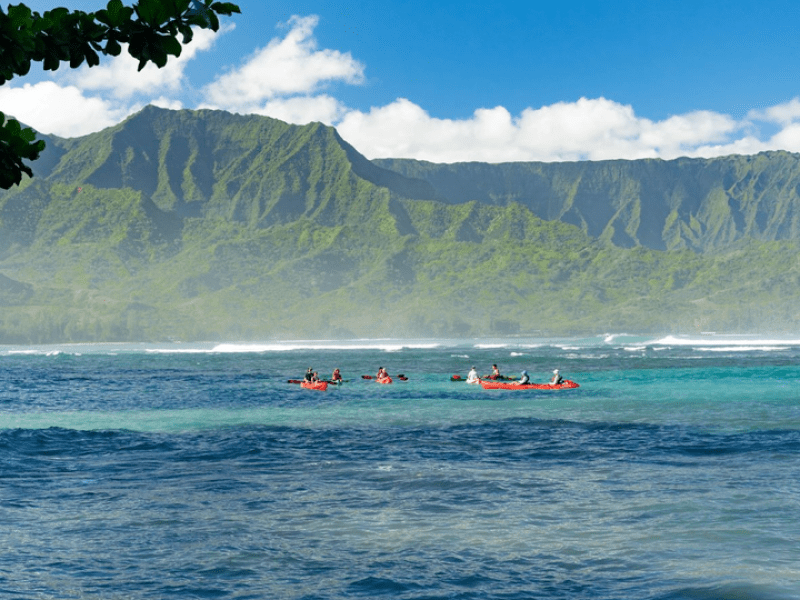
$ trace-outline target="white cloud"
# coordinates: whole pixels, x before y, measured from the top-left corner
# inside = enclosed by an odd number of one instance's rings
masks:
[[[109,58],[99,65],[91,68],[85,65],[74,71],[69,71],[63,79],[82,89],[94,91],[106,91],[119,99],[127,99],[138,94],[152,94],[164,91],[176,93],[185,85],[185,69],[188,63],[196,57],[198,53],[209,49],[220,35],[233,30],[234,26],[229,23],[217,32],[203,29],[196,29],[191,43],[183,46],[180,57],[171,57],[162,69],[149,62],[142,70],[138,72],[138,60],[129,55],[125,45],[120,55]]]
[[[726,143],[714,145],[705,145],[699,146],[692,151],[685,154],[686,156],[708,158],[737,154],[746,155],[750,155],[769,150],[781,149],[772,147],[768,144],[752,136],[748,136]]]
[[[179,110],[183,109],[183,105],[181,101],[162,96],[155,99],[150,100],[149,104],[161,108],[171,110]]]
[[[766,145],[771,149],[775,150],[780,149],[795,152],[800,152],[800,123],[791,123],[786,126],[769,140]]]
[[[56,80],[18,86],[8,83],[0,87],[0,109],[41,132],[66,137],[77,137],[115,125],[147,104],[173,109],[181,109],[184,103],[176,97],[187,87],[184,72],[188,63],[213,45],[218,35],[233,30],[233,24],[220,27],[217,33],[207,30],[195,30],[192,44],[184,45],[180,57],[172,57],[162,70],[149,63],[141,72],[137,71],[138,62],[124,50],[119,56],[107,58],[102,64],[92,68],[84,66],[76,70],[58,71],[53,74]]]
[[[785,126],[800,118],[800,100],[796,97],[788,102],[765,109],[761,110],[752,110],[748,115],[748,119],[770,122]]]
[[[118,123],[139,107],[122,106],[101,98],[85,96],[81,90],[74,86],[62,87],[51,81],[46,81],[35,84],[25,84],[19,88],[6,85],[0,87],[0,106],[4,112],[43,133],[53,134],[63,137],[76,137],[112,126]]]
[[[206,88],[207,102],[219,108],[240,112],[258,112],[265,102],[278,97],[313,94],[330,82],[339,81],[351,84],[361,83],[364,78],[364,65],[352,58],[350,54],[327,49],[318,50],[313,31],[319,21],[317,16],[301,17],[293,16],[289,23],[291,29],[284,39],[274,39],[265,47],[256,51],[242,66],[221,76]]]
[[[583,99],[570,103],[562,102],[536,109],[527,108],[516,119],[503,107],[476,110],[469,119],[453,120],[433,118],[420,107],[405,99],[400,99],[386,106],[374,108],[367,112],[350,111],[336,124],[341,135],[368,157],[407,157],[439,162],[480,161],[493,162],[516,161],[560,161],[658,157],[665,158],[694,155],[701,146],[710,153],[722,151],[724,143],[733,143],[733,136],[749,127],[749,122],[739,122],[726,115],[705,111],[697,111],[656,122],[636,116],[632,107],[601,98]]]
[[[43,132],[66,137],[81,136],[116,124],[148,103],[171,109],[202,107],[265,115],[301,125],[317,120],[336,127],[344,138],[369,158],[404,157],[440,162],[479,161],[561,161],[646,158],[708,157],[783,149],[800,153],[800,97],[772,107],[750,111],[742,121],[714,111],[695,111],[655,121],[636,115],[633,107],[604,98],[589,98],[526,109],[515,115],[503,106],[480,108],[467,118],[445,119],[432,117],[424,108],[405,98],[366,110],[351,109],[323,89],[335,82],[357,85],[363,82],[365,66],[347,53],[318,48],[314,33],[319,18],[293,16],[284,37],[274,39],[243,62],[202,89],[202,102],[190,101],[193,90],[186,67],[214,45],[220,34],[234,30],[230,23],[217,33],[198,29],[192,42],[162,70],[149,65],[137,73],[137,62],[124,52],[120,57],[108,58],[98,67],[56,72],[55,80],[15,87],[12,82],[0,87],[0,109]]]
[[[250,112],[278,119],[290,123],[301,125],[316,122],[331,124],[337,121],[346,112],[346,108],[336,99],[327,95],[319,95],[315,96],[294,96],[287,98],[277,98],[266,103],[260,108]]]

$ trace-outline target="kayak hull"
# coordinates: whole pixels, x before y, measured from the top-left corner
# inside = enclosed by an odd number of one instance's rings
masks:
[[[327,390],[328,385],[328,381],[324,381],[312,382],[304,381],[299,385],[305,389],[323,391]]]
[[[481,380],[480,384],[483,389],[496,389],[519,390],[550,390],[571,389],[578,388],[579,384],[569,380],[565,380],[560,384],[556,385],[550,384],[529,384],[517,385],[510,383],[495,381],[491,381]]]
[[[393,383],[393,381],[391,377],[383,377],[385,378],[376,379],[377,383],[385,384],[389,384]]]

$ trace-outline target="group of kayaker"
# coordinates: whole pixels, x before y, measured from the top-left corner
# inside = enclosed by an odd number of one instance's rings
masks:
[[[304,377],[304,381],[311,383],[326,381],[329,383],[336,384],[343,382],[343,378],[339,368],[335,368],[330,378],[326,380],[322,379],[317,371],[314,371],[312,367],[309,367],[306,372]],[[380,366],[376,375],[375,379],[380,382],[391,382],[392,380],[385,368]],[[363,378],[370,379],[370,377],[365,375]],[[404,376],[400,375],[400,379],[404,379]],[[294,382],[298,380],[290,380]]]
[[[476,384],[483,380],[511,380],[509,385],[525,385],[530,383],[530,378],[527,371],[523,370],[519,379],[504,376],[501,374],[497,364],[492,364],[492,371],[489,375],[479,376],[475,366],[472,367],[468,374],[466,381],[468,383]],[[318,372],[309,367],[306,372],[304,378],[304,382],[313,383],[324,381],[335,384],[341,383],[343,379],[339,368],[335,368],[329,380],[321,379]],[[392,380],[385,368],[381,366],[374,378],[379,382],[391,382]],[[554,369],[552,377],[548,383],[552,385],[560,385],[564,380],[558,369]],[[400,375],[400,379],[406,379],[404,376]],[[366,374],[363,378],[370,379]],[[290,380],[297,383],[297,380]]]
[[[317,371],[313,371],[312,367],[309,367],[305,373],[304,380],[312,383],[322,381]],[[342,376],[339,368],[335,368],[329,381],[331,383],[338,383],[342,380]]]
[[[479,383],[482,379],[488,379],[492,380],[507,379],[501,375],[497,364],[492,364],[492,374],[481,377],[479,376],[475,366],[472,367],[467,376],[466,382],[475,384]],[[512,382],[511,385],[525,385],[530,383],[530,378],[526,370],[523,370],[519,379]],[[549,383],[552,385],[558,385],[563,382],[563,378],[560,374],[558,369],[553,370],[553,375]]]

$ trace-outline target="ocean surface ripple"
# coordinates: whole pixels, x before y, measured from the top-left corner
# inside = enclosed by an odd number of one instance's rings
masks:
[[[584,339],[554,340],[292,342],[255,344],[81,345],[30,348],[0,347],[0,496],[4,526],[0,531],[0,594],[16,598],[295,598],[711,600],[786,600],[800,597],[800,520],[800,342],[789,339],[643,338],[624,334]],[[490,391],[449,379],[475,365],[485,373],[495,361],[510,375],[525,369],[542,381],[557,367],[582,387],[563,391]],[[325,392],[307,391],[287,380],[299,378],[310,365],[326,375],[338,366],[350,381]],[[379,365],[409,378],[386,387],[360,376],[374,374]]]

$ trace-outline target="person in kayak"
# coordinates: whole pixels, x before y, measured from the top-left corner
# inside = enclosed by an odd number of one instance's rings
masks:
[[[380,367],[376,379],[377,381],[382,383],[385,382],[391,383],[393,381],[384,367]]]
[[[331,377],[331,381],[337,383],[343,380],[339,368],[335,368],[333,372]]]
[[[517,381],[512,382],[512,385],[525,385],[531,382],[528,374],[527,371],[523,370],[520,379]]]
[[[497,364],[492,364],[492,370],[491,374],[485,375],[481,379],[489,379],[494,380],[503,379],[505,378],[501,375]]]
[[[306,372],[304,377],[305,381],[311,382],[313,379],[313,371],[311,367],[309,367]]]
[[[479,377],[475,366],[472,366],[472,367],[468,374],[466,382],[469,383],[478,383],[480,379]]]
[[[552,385],[558,385],[562,383],[563,382],[563,378],[560,374],[558,369],[553,370],[553,376],[549,383]]]
[[[316,382],[315,383],[320,381],[320,378],[318,372],[314,371],[316,372],[313,372],[311,379],[312,382]]]

